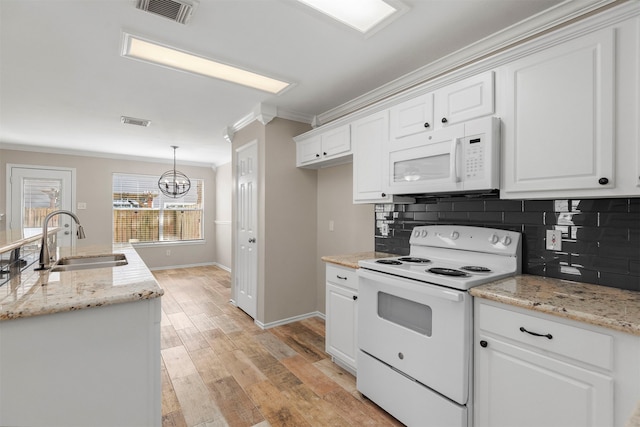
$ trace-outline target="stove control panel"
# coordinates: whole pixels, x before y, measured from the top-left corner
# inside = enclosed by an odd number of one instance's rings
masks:
[[[410,238],[410,245],[415,246],[437,247],[463,250],[467,250],[511,256],[517,255],[520,248],[521,234],[513,231],[479,227],[451,225],[433,225],[429,226],[418,226],[414,228]]]

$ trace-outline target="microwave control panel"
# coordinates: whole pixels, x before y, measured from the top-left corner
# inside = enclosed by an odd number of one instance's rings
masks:
[[[485,154],[484,140],[484,136],[476,136],[465,139],[465,151],[464,155],[465,163],[464,171],[466,180],[480,179],[484,177],[485,163],[484,152]]]

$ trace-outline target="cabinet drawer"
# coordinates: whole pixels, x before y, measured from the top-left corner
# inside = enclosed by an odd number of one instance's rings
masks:
[[[530,345],[540,350],[554,353],[595,366],[609,370],[613,369],[613,340],[612,336],[573,326],[568,325],[534,315],[530,315],[481,303],[478,306],[478,317],[479,327],[482,331],[502,336],[511,340]],[[543,335],[541,336],[531,335],[533,333]]]
[[[327,264],[326,269],[326,281],[337,285],[346,287],[357,291],[358,289],[357,275],[355,270],[350,268],[338,266],[333,264]]]

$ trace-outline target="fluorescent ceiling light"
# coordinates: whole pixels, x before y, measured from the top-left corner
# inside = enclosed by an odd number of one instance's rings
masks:
[[[290,83],[278,80],[215,61],[139,38],[130,34],[124,33],[122,56],[128,57],[175,69],[224,80],[268,92],[274,94],[278,94],[288,87]]]
[[[382,0],[298,0],[299,2],[311,7],[363,33],[366,33],[388,18],[401,9],[397,8]]]

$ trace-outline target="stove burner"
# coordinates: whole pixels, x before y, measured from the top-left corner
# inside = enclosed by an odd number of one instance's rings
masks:
[[[431,268],[426,271],[436,274],[448,276],[463,277],[469,276],[468,274],[462,271],[454,269],[446,268],[442,268],[434,267],[436,268]]]
[[[400,261],[412,263],[427,263],[431,262],[429,259],[416,257],[402,257],[397,259]]]
[[[487,273],[492,271],[489,268],[480,266],[464,266],[460,269],[472,272],[478,272]]]
[[[403,263],[401,262],[396,260],[390,259],[379,259],[381,260],[377,260],[376,263],[391,265],[400,265]]]

